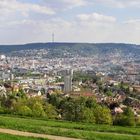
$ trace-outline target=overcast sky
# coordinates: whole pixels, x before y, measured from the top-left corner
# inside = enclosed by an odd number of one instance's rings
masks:
[[[0,44],[20,44],[36,42],[50,42],[51,40],[52,33],[55,33],[55,42],[118,42],[133,43],[140,44],[140,0],[0,0]]]

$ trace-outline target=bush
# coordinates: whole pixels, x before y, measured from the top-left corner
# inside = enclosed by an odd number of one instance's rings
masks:
[[[139,127],[140,125],[140,117],[137,117],[136,119],[136,123]]]
[[[32,116],[32,110],[27,106],[19,106],[17,109],[17,114],[24,116]]]
[[[0,114],[4,114],[5,113],[5,109],[2,107],[0,107]]]
[[[91,123],[95,123],[95,118],[93,110],[92,110],[89,108],[85,108],[83,114],[83,122]]]
[[[38,117],[45,117],[45,114],[42,104],[38,102],[36,102],[33,106],[32,110],[33,112],[33,116]]]
[[[57,116],[56,108],[52,105],[50,104],[48,104],[46,105],[44,110],[46,115],[47,115],[47,118],[51,119],[55,119]]]
[[[116,125],[129,126],[134,126],[135,124],[135,118],[134,114],[131,109],[131,107],[130,109],[129,107],[125,109],[123,113],[124,114],[119,114],[115,117],[114,124]]]
[[[98,124],[112,124],[112,118],[110,110],[106,107],[98,106],[94,109],[94,112],[97,125]]]

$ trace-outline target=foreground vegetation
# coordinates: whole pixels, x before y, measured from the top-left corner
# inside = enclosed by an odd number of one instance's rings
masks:
[[[136,125],[135,117],[133,112],[132,111],[129,107],[125,108],[123,113],[122,114],[112,115],[111,111],[107,105],[97,103],[95,99],[94,98],[82,97],[77,98],[67,97],[62,97],[59,95],[48,95],[48,99],[43,99],[39,97],[28,98],[24,92],[20,91],[21,92],[9,94],[5,97],[0,97],[0,114],[8,114],[24,116],[37,117],[39,117],[47,119],[55,119],[72,121],[77,122],[86,122],[94,124],[110,124],[108,125],[116,124],[114,125],[132,126]],[[139,120],[138,123],[136,124],[139,124]]]
[[[37,138],[29,137],[17,136],[6,134],[0,133],[0,140],[47,140],[49,139]]]
[[[61,121],[45,120],[36,119],[26,118],[20,118],[12,117],[0,116],[0,127],[3,128],[7,128],[19,130],[23,131],[27,131],[31,132],[47,134],[63,136],[68,137],[72,137],[90,140],[129,140],[139,140],[140,138],[140,127],[127,127],[115,126],[103,125],[99,125],[84,123],[78,123]]]

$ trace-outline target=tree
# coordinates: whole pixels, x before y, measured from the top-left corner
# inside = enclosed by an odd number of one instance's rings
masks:
[[[95,117],[93,110],[92,110],[89,108],[84,108],[83,115],[83,122],[94,123],[96,122]]]
[[[133,112],[131,108],[130,107],[126,107],[128,108],[124,109],[124,115],[127,117],[126,120],[127,125],[132,126],[136,125],[135,124],[135,117]]]
[[[83,113],[85,106],[85,100],[84,98],[74,99],[70,98],[72,99],[66,100],[65,100],[62,113],[63,118],[70,121],[82,121],[83,119]]]
[[[59,107],[61,101],[61,97],[60,99],[59,95],[55,94],[53,94],[49,96],[48,102],[57,108]]]
[[[46,92],[45,88],[42,88],[41,91],[42,95],[45,95],[46,93]]]
[[[57,114],[56,109],[53,105],[49,104],[46,104],[44,109],[45,115],[46,113],[47,118],[52,119],[53,119],[57,118]]]
[[[75,109],[73,101],[68,101],[70,102],[64,102],[62,114],[62,116],[65,120],[74,121],[75,119]]]
[[[86,103],[86,107],[91,108],[93,108],[97,106],[96,100],[93,98],[87,98]]]
[[[45,117],[45,112],[44,112],[42,104],[38,102],[36,102],[33,106],[32,110],[33,112],[33,116],[38,117]]]
[[[108,90],[105,94],[108,96],[113,96],[113,95],[112,91]]]
[[[17,114],[24,116],[32,116],[32,111],[28,106],[24,105],[22,106],[18,106],[17,110],[16,111]]]
[[[96,123],[99,124],[112,124],[112,118],[110,110],[106,107],[103,107],[99,105],[94,109],[93,107],[93,110],[95,115]]]
[[[45,101],[39,97],[31,97],[33,98],[29,98],[25,101],[28,101],[26,102],[27,106],[31,108],[32,109],[35,104],[38,103],[42,105],[46,102]]]
[[[114,122],[115,125],[130,126],[134,126],[135,124],[135,117],[133,111],[132,112],[131,108],[127,107],[127,108],[123,110],[125,111],[121,114],[119,114],[115,117]]]
[[[20,89],[18,93],[16,93],[16,97],[17,96],[20,98],[25,98],[26,96],[26,95],[23,89]]]

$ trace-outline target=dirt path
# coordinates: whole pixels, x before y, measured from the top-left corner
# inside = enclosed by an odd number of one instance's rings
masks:
[[[47,138],[51,140],[82,140],[80,139],[70,138],[66,137],[56,136],[50,135],[40,134],[28,132],[18,131],[18,130],[4,129],[0,128],[0,133],[4,133],[13,135],[22,136],[32,137],[41,138]]]

